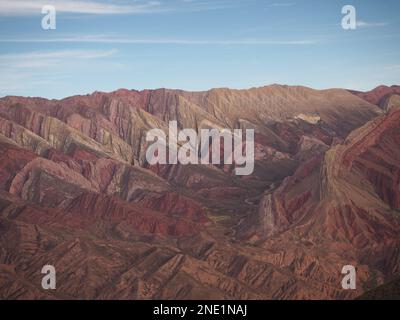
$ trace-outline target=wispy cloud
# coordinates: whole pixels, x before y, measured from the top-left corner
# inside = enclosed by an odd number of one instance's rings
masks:
[[[383,27],[389,25],[389,23],[385,22],[367,22],[362,20],[358,20],[356,25],[360,28],[377,27]]]
[[[112,50],[71,50],[49,51],[39,51],[22,53],[12,54],[4,54],[0,55],[0,65],[4,68],[11,69],[41,68],[56,65],[62,62],[71,61],[79,59],[97,59],[111,56],[118,52],[113,48]]]
[[[104,60],[115,55],[118,51],[113,49],[111,50],[67,50],[45,51],[38,51],[15,53],[0,54],[0,95],[17,94],[26,94],[26,90],[31,90],[39,88],[48,88],[54,85],[67,85],[65,78],[70,76],[68,70],[78,70],[98,68],[99,60],[101,60],[101,65],[113,63],[113,59],[109,60]]]
[[[71,13],[80,14],[103,15],[114,15],[150,13],[177,11],[198,11],[213,10],[225,8],[241,6],[246,4],[241,0],[178,0],[174,1],[140,0],[0,0],[0,16],[11,16],[40,15],[43,5],[53,5],[58,13]]]
[[[269,4],[269,7],[290,7],[295,5],[295,3],[293,2],[277,2]]]
[[[91,14],[127,14],[148,12],[159,8],[161,4],[159,1],[151,1],[143,2],[135,1],[134,5],[132,2],[110,1],[80,0],[0,0],[0,15],[15,16],[37,14],[41,14],[41,10],[44,5],[52,5],[56,8],[57,12]]]
[[[20,43],[91,43],[118,44],[145,44],[188,45],[199,45],[197,46],[206,45],[310,45],[318,43],[318,41],[310,39],[295,39],[287,40],[265,39],[260,38],[250,39],[184,39],[160,38],[138,38],[126,37],[104,36],[89,36],[58,37],[60,38],[0,38],[0,42],[7,43],[19,42]]]

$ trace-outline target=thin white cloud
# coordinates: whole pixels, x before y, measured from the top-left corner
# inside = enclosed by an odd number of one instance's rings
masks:
[[[381,27],[389,25],[389,23],[385,22],[366,22],[362,20],[358,20],[356,24],[359,28],[377,27]]]
[[[43,6],[46,5],[53,5],[57,12],[91,14],[127,14],[148,12],[160,7],[161,3],[157,1],[140,2],[136,1],[133,5],[131,0],[129,3],[125,2],[120,2],[116,1],[110,2],[90,0],[0,0],[0,15],[13,16],[40,14]]]
[[[0,95],[17,94],[26,94],[26,90],[31,90],[37,87],[42,88],[46,85],[51,85],[55,83],[60,83],[66,75],[66,70],[84,68],[88,66],[97,68],[99,59],[103,59],[100,63],[112,63],[113,60],[104,60],[112,56],[119,51],[114,50],[67,50],[45,51],[37,51],[29,52],[0,54]]]
[[[4,54],[0,55],[0,64],[3,68],[14,69],[39,68],[47,67],[56,65],[62,62],[70,61],[78,59],[96,59],[109,57],[115,54],[118,51],[114,49],[112,50],[71,50],[49,51],[39,51],[22,53],[12,54]]]
[[[202,39],[197,40],[189,39],[139,38],[124,37],[102,36],[78,36],[74,37],[44,38],[0,38],[0,42],[9,43],[15,42],[22,43],[87,43],[121,44],[151,44],[194,45],[271,45],[309,45],[316,44],[317,40],[305,39],[285,40],[263,39],[260,38],[256,39]]]
[[[290,7],[295,5],[295,3],[293,2],[275,2],[277,3],[272,3],[268,5],[271,7]]]
[[[116,15],[129,14],[152,13],[176,11],[184,12],[189,11],[193,11],[216,10],[225,8],[229,8],[246,5],[246,2],[241,0],[194,0],[168,1],[142,0],[0,0],[0,16],[13,16],[36,15],[40,15],[43,5],[53,5],[58,13],[86,14],[97,15]]]

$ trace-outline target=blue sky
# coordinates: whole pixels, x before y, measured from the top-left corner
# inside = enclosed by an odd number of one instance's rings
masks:
[[[345,1],[325,0],[162,0],[155,1],[129,0],[109,1],[105,0],[0,0],[0,96],[11,95],[36,96],[58,98],[97,91],[110,91],[120,88],[137,89],[166,87],[190,90],[205,90],[216,87],[245,88],[274,84],[304,85],[319,89],[335,87],[368,90],[380,84],[400,84],[400,2],[396,0],[349,0]],[[57,30],[43,30],[41,8],[45,4],[53,4],[57,11]],[[341,9],[346,3],[356,7],[358,26],[356,30],[343,30]]]

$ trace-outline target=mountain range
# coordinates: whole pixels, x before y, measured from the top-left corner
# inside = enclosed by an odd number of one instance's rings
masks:
[[[249,90],[215,89],[203,92],[164,89],[139,91],[122,89],[109,93],[99,92],[57,100],[9,96],[0,99],[0,299],[353,299],[399,278],[400,268],[400,86],[380,87],[368,92],[339,89],[319,90],[298,86],[273,85]],[[255,170],[251,176],[235,176],[233,165],[149,165],[146,160],[146,133],[155,127],[168,132],[168,121],[177,121],[179,128],[206,129],[255,129]],[[57,269],[57,290],[43,290],[41,268],[49,263]],[[353,264],[357,270],[357,290],[343,290],[341,268]]]

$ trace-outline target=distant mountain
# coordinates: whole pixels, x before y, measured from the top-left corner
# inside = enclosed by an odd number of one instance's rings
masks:
[[[379,106],[385,110],[390,109],[393,105],[398,106],[400,97],[400,86],[394,86],[396,85],[390,87],[386,86],[379,86],[371,91],[365,92],[361,92],[353,91],[351,92],[355,94],[365,100],[371,103]],[[397,102],[390,101],[396,99]]]
[[[398,186],[400,177],[400,113],[395,99],[390,100],[393,107],[382,110],[369,95],[337,89],[319,91],[308,88],[276,85],[246,90],[216,89],[204,92],[190,92],[166,89],[138,91],[122,89],[111,93],[100,92],[58,100],[20,97],[3,97],[0,103],[0,298],[155,299],[348,299],[353,298],[399,274],[400,195]],[[232,165],[148,165],[145,156],[149,144],[144,140],[149,129],[159,128],[168,132],[168,121],[176,120],[180,129],[222,128],[255,130],[255,170],[251,176],[234,176]],[[357,265],[359,278],[357,291],[346,291],[341,288],[341,267],[348,264]],[[55,265],[57,272],[57,291],[41,290],[41,268],[46,264]]]

